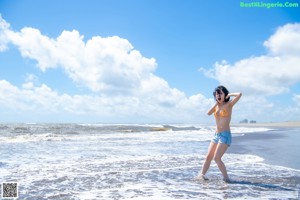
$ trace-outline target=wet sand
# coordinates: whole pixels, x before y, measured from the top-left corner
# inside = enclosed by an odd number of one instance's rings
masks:
[[[266,126],[268,127],[272,127],[275,129],[265,132],[247,133],[241,137],[234,137],[233,142],[231,146],[228,151],[228,153],[248,154],[257,155],[264,158],[265,162],[269,164],[282,166],[296,169],[300,169],[300,163],[299,159],[298,152],[300,152],[300,128],[297,126],[289,126],[287,125],[279,127],[279,124],[272,124],[272,126]]]

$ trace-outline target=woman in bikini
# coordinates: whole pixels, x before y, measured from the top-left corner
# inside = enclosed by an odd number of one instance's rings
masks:
[[[210,143],[207,154],[202,167],[201,173],[198,178],[205,180],[209,180],[205,176],[205,175],[209,168],[213,158],[217,164],[217,165],[223,176],[225,182],[229,182],[229,179],[226,168],[224,164],[221,159],[224,154],[230,145],[231,143],[230,120],[231,120],[232,108],[241,97],[243,95],[240,93],[229,93],[227,89],[223,86],[218,86],[213,93],[216,103],[208,110],[207,114],[209,115],[214,114],[215,119],[216,123],[216,130],[215,134]],[[230,101],[230,96],[235,97]]]

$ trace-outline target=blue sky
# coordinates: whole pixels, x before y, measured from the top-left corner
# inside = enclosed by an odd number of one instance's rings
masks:
[[[47,0],[43,1],[31,0],[0,0],[1,21],[0,26],[0,122],[71,122],[94,123],[213,123],[213,117],[206,116],[206,111],[213,103],[212,92],[217,85],[223,84],[232,92],[243,92],[243,97],[234,109],[233,122],[238,122],[245,118],[262,122],[300,120],[300,55],[300,1],[289,1],[299,7],[269,8],[255,7],[241,8],[240,1],[166,0],[103,0],[69,1]],[[285,1],[263,1],[267,3],[285,3]]]

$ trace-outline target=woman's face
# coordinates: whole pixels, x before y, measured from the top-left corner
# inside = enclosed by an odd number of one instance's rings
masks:
[[[222,103],[220,102],[224,102],[225,98],[225,95],[222,90],[217,90],[215,94],[215,99],[216,97],[217,102]]]

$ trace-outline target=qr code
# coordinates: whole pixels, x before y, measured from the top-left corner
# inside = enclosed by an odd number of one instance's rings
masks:
[[[18,198],[18,184],[16,183],[2,183],[2,198]]]

